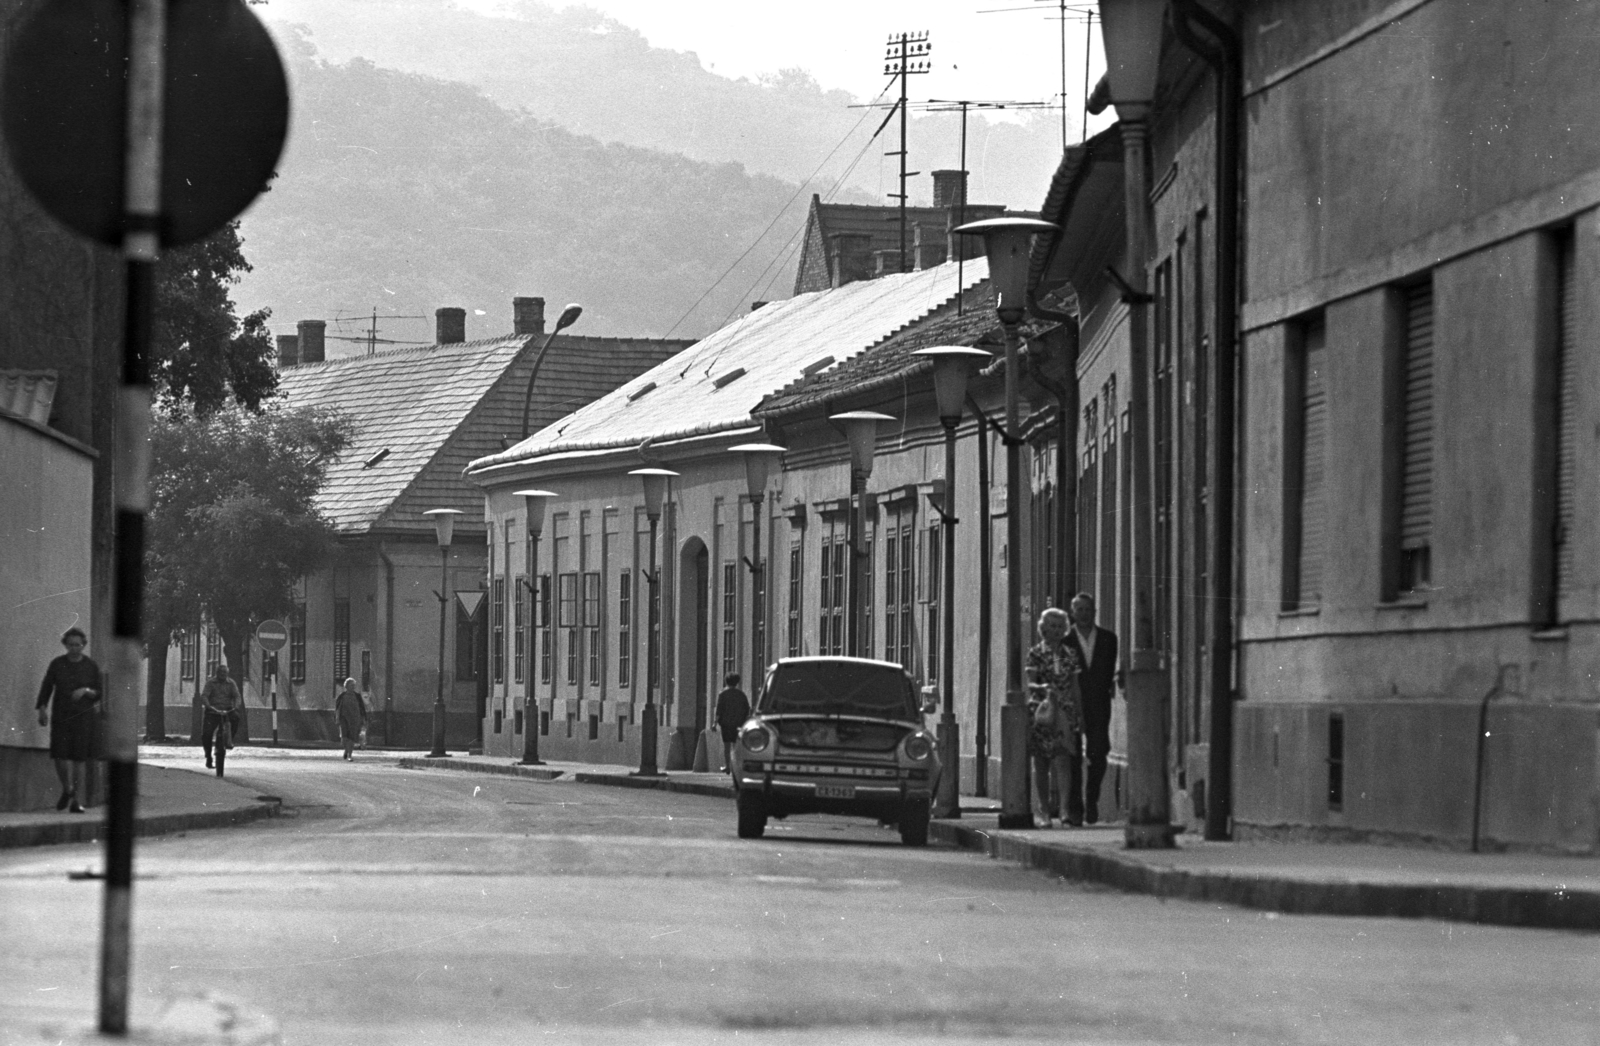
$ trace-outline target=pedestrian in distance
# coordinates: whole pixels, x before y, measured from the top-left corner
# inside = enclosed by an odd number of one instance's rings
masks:
[[[1034,781],[1038,815],[1043,827],[1050,827],[1057,817],[1074,826],[1083,824],[1081,814],[1060,806],[1067,804],[1070,788],[1071,756],[1082,721],[1079,687],[1079,664],[1076,653],[1065,641],[1069,626],[1067,613],[1059,608],[1047,608],[1040,616],[1037,626],[1039,641],[1029,651],[1026,665],[1029,687],[1028,705],[1031,723],[1028,738],[1028,750]]]
[[[218,731],[224,719],[228,722],[231,734],[236,733],[239,725],[239,709],[242,704],[242,699],[237,686],[231,679],[226,665],[220,663],[202,691],[201,698],[203,708],[202,741],[208,769],[213,767],[213,745]],[[234,746],[230,738],[227,747],[230,751]]]
[[[1079,593],[1070,603],[1073,625],[1066,640],[1077,656],[1080,667],[1078,677],[1083,713],[1081,738],[1075,739],[1072,756],[1070,811],[1081,809],[1086,823],[1095,824],[1100,820],[1099,802],[1110,748],[1109,732],[1113,698],[1122,685],[1118,656],[1118,637],[1114,632],[1096,626],[1096,604],[1089,593]],[[1086,768],[1082,766],[1085,753],[1088,759]]]
[[[348,761],[353,759],[353,751],[367,722],[367,710],[362,696],[356,686],[354,677],[345,679],[341,692],[336,696],[335,709],[344,750],[343,758]]]
[[[716,704],[715,716],[723,744],[723,772],[731,771],[733,746],[737,740],[739,729],[750,716],[751,708],[749,698],[740,688],[741,676],[735,673],[727,675],[724,680],[724,689],[719,693]]]
[[[103,691],[100,669],[85,653],[87,634],[76,626],[63,633],[61,641],[67,652],[50,661],[35,704],[39,725],[50,727],[50,751],[62,789],[55,808],[81,814],[83,809],[78,797],[83,785],[86,762],[93,756],[99,715],[97,706]]]

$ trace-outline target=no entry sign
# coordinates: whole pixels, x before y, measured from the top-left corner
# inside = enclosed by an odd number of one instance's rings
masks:
[[[256,628],[256,639],[262,649],[269,652],[275,652],[281,649],[288,641],[288,632],[283,622],[276,620],[270,619],[261,622]]]

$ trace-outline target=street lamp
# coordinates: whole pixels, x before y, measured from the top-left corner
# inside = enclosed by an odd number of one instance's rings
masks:
[[[646,702],[641,719],[640,741],[641,745],[640,766],[633,776],[661,776],[657,766],[657,714],[655,695],[658,684],[659,570],[657,564],[657,529],[668,480],[680,474],[664,468],[647,467],[629,471],[631,475],[641,476],[650,527],[648,585],[648,652]]]
[[[526,439],[529,434],[529,426],[531,398],[541,364],[557,333],[577,320],[583,311],[579,304],[573,303],[566,306],[558,318],[553,328],[546,337],[534,361],[525,392],[525,398],[522,415],[521,438]]]
[[[743,456],[748,494],[753,507],[753,551],[747,564],[752,576],[752,674],[750,678],[750,695],[754,697],[762,680],[766,657],[764,618],[764,566],[761,556],[761,520],[765,491],[772,468],[787,448],[767,443],[746,443],[729,448]]]
[[[1024,315],[1032,236],[1059,228],[1051,223],[1029,218],[997,218],[960,225],[954,232],[982,235],[989,264],[989,278],[997,293],[997,314],[1005,334],[1005,437],[1007,480],[1007,695],[1001,714],[1002,804],[1001,828],[1031,828],[1033,824],[1028,794],[1026,741],[1029,725],[1023,687],[1021,599],[1022,582],[1020,436],[1018,393],[1018,367],[1019,327]]]
[[[529,620],[531,627],[528,639],[528,655],[525,662],[524,729],[524,752],[521,762],[525,765],[543,765],[538,754],[539,719],[540,711],[537,696],[533,637],[538,635],[541,609],[538,592],[538,546],[544,523],[548,500],[557,496],[554,492],[540,489],[524,489],[513,492],[514,496],[523,497],[525,505],[528,547],[527,561],[529,565],[524,583],[528,588],[533,607]]]
[[[1129,310],[1129,426],[1132,445],[1132,611],[1126,682],[1128,709],[1129,805],[1124,844],[1131,848],[1168,848],[1174,844],[1166,775],[1166,680],[1155,645],[1152,576],[1154,533],[1152,514],[1148,389],[1151,331],[1148,309],[1136,305]],[[1167,3],[1163,0],[1100,0],[1109,92],[1119,118],[1124,154],[1125,228],[1129,300],[1148,303],[1146,273],[1151,237],[1148,143],[1150,115],[1156,92]],[[1232,545],[1222,533],[1230,523],[1231,497],[1218,496],[1219,547]],[[1220,406],[1216,438],[1220,438],[1232,413]],[[1231,396],[1231,367],[1219,380]],[[1231,576],[1231,567],[1212,581],[1224,587]]]
[[[955,512],[955,462],[957,430],[963,414],[969,376],[974,366],[993,357],[990,352],[966,346],[938,346],[916,351],[911,355],[928,358],[933,362],[936,400],[945,435],[944,491],[942,505],[938,505],[943,532],[941,672],[943,687],[943,709],[938,728],[938,741],[943,769],[935,801],[934,815],[943,818],[960,818],[959,729],[954,710],[954,686],[955,528],[958,522]]]
[[[862,649],[862,616],[863,570],[868,568],[865,551],[860,547],[860,538],[865,526],[865,488],[873,466],[877,425],[881,422],[896,420],[889,415],[870,411],[854,411],[831,415],[830,420],[842,425],[849,445],[851,466],[851,499],[848,540],[851,556],[847,614],[848,635],[846,653],[850,656],[859,656]]]
[[[441,554],[441,585],[435,593],[440,605],[438,643],[438,665],[436,699],[433,712],[433,747],[428,754],[430,758],[445,757],[446,706],[444,692],[445,663],[446,612],[449,603],[448,586],[448,557],[456,517],[464,514],[461,510],[445,508],[429,510],[422,513],[431,519]]]

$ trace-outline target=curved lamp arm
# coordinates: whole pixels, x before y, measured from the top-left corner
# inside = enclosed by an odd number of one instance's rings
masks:
[[[529,434],[529,424],[532,392],[543,360],[557,333],[577,320],[583,311],[580,305],[574,303],[566,306],[560,315],[554,327],[544,341],[535,359],[526,388],[521,427],[521,439],[526,439]]]

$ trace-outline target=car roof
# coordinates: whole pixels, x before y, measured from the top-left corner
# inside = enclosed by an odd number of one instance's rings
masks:
[[[802,656],[781,658],[775,663],[779,665],[788,664],[842,663],[888,668],[904,672],[903,666],[897,663],[880,660],[847,656]]]

